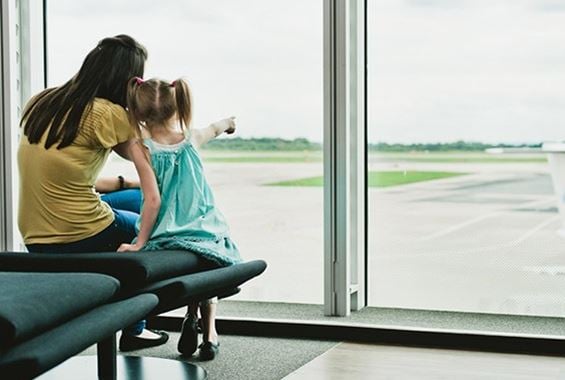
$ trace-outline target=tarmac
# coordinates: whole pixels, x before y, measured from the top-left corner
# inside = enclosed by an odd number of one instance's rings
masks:
[[[462,176],[392,187],[369,189],[369,224],[368,269],[369,306],[381,307],[549,316],[565,316],[565,239],[556,232],[564,226],[557,209],[557,199],[553,191],[548,165],[543,163],[467,163],[371,162],[369,170],[425,170],[462,172]],[[261,258],[268,262],[268,269],[262,276],[248,283],[234,299],[258,301],[313,304],[323,304],[323,189],[314,187],[282,187],[265,185],[273,182],[322,175],[322,163],[223,163],[209,162],[204,166],[218,206],[229,222],[233,238],[238,245],[245,259]],[[103,170],[105,175],[136,175],[131,164],[114,160]]]

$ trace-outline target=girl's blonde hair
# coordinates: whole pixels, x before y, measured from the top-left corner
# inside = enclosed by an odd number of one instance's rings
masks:
[[[128,110],[132,123],[138,127],[143,124],[146,126],[157,125],[161,125],[172,117],[177,114],[181,128],[184,129],[189,127],[192,116],[192,105],[191,94],[187,83],[181,79],[177,79],[172,82],[169,82],[154,78],[148,80],[144,80],[138,77],[134,77],[128,82],[127,101]]]

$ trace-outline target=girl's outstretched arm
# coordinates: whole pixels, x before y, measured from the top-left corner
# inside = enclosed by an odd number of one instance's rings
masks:
[[[196,147],[200,147],[223,133],[232,134],[234,133],[236,128],[235,123],[235,117],[230,117],[216,122],[205,128],[191,130],[191,136],[192,142]]]
[[[118,252],[131,251],[138,251],[144,246],[149,239],[159,212],[161,203],[161,199],[155,175],[146,154],[145,148],[140,141],[132,141],[128,149],[137,171],[140,179],[140,183],[144,199],[141,217],[140,230],[135,244],[123,244],[118,248]]]

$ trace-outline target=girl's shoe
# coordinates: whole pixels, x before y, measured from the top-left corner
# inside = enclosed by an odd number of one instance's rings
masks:
[[[219,353],[219,347],[220,343],[218,342],[217,344],[210,342],[204,342],[198,347],[200,348],[200,352],[199,356],[201,360],[213,360]]]
[[[186,316],[183,322],[181,333],[177,346],[178,351],[182,354],[186,356],[190,356],[196,351],[198,344],[198,320],[190,316]]]

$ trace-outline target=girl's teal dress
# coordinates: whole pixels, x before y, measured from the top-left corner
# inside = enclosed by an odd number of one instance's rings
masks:
[[[161,197],[161,207],[153,230],[150,238],[142,250],[187,250],[195,253],[222,266],[227,266],[240,262],[241,257],[236,246],[229,236],[229,230],[224,217],[216,207],[211,189],[204,176],[202,163],[198,153],[187,136],[184,141],[174,145],[166,145],[160,144],[150,139],[144,139],[144,143],[150,152],[151,163],[155,173]],[[140,225],[140,219],[137,223],[138,232]]]

